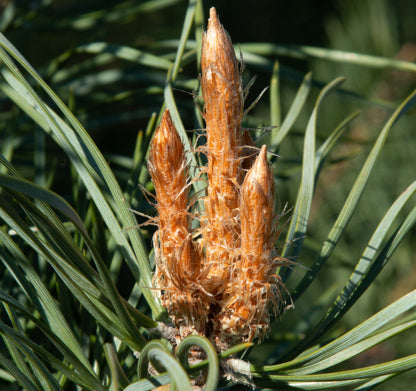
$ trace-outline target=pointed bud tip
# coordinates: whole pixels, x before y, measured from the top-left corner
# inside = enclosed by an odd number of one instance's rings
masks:
[[[162,124],[166,126],[166,125],[171,126],[172,122],[170,114],[169,109],[165,109],[165,110],[162,116],[161,122],[159,126],[160,129],[162,126]]]
[[[265,175],[265,171],[266,173],[269,169],[269,166],[267,158],[267,149],[266,145],[263,145],[258,156],[257,157],[250,171],[254,173],[253,175],[257,177]]]
[[[211,50],[216,50],[214,51],[223,50],[231,50],[232,46],[231,40],[223,25],[221,24],[216,10],[213,6],[210,10],[210,16],[208,20],[208,24],[207,29],[204,35],[204,40],[206,45],[211,46]]]
[[[210,98],[215,100],[221,95],[220,100],[232,99],[233,104],[230,109],[235,106],[239,112],[229,114],[230,118],[234,117],[241,121],[243,102],[241,76],[235,52],[230,38],[226,31],[219,21],[215,8],[210,8],[210,16],[207,29],[203,36],[201,58],[201,66],[202,76],[201,81],[203,96],[206,104]],[[228,92],[229,97],[224,98],[223,94]],[[230,88],[230,83],[235,84]]]
[[[208,24],[206,33],[205,34],[207,40],[212,42],[210,44],[214,44],[216,40],[218,40],[222,33],[223,34],[225,35],[225,31],[219,20],[215,7],[210,8],[210,16],[208,20]],[[223,39],[225,38],[220,38]]]
[[[207,32],[215,30],[217,31],[217,33],[221,31],[221,33],[223,29],[225,34],[225,31],[219,20],[217,12],[215,8],[216,7],[211,7],[208,22]]]
[[[211,21],[215,22],[213,21],[218,21],[218,18],[217,13],[215,7],[211,7],[209,13],[209,22]]]
[[[266,145],[263,145],[261,149],[260,153],[257,159],[258,160],[262,160],[263,162],[267,163],[267,149]]]
[[[172,124],[170,116],[169,111],[166,109],[163,114],[161,121],[155,132],[151,143],[152,149],[160,147],[160,145],[166,143],[166,141],[170,136],[171,132],[170,131]]]
[[[183,146],[179,135],[173,123],[168,109],[166,109],[163,114],[159,127],[155,131],[151,144],[149,160],[153,162],[157,161],[161,164],[167,164],[170,159],[171,161],[171,165],[179,164],[178,158],[183,158]]]
[[[253,183],[254,183],[261,188],[263,192],[267,195],[273,193],[273,177],[272,173],[271,168],[267,159],[267,150],[266,145],[263,145],[253,165],[247,174],[243,184],[243,192],[247,189],[251,187]]]

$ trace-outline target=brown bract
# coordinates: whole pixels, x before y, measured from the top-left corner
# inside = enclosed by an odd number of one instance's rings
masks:
[[[274,243],[278,235],[276,228],[277,219],[274,210],[275,193],[272,170],[268,163],[266,145],[259,153],[255,149],[249,132],[241,130],[241,122],[243,114],[243,97],[240,70],[231,41],[212,7],[207,31],[203,39],[201,65],[201,83],[204,102],[204,118],[206,123],[207,143],[205,148],[208,164],[203,170],[207,175],[207,192],[204,198],[205,210],[197,212],[202,225],[195,231],[191,231],[188,192],[186,156],[179,136],[167,110],[152,140],[148,164],[149,172],[155,185],[158,215],[158,229],[154,237],[156,268],[153,284],[178,331],[180,338],[195,333],[208,336],[220,351],[235,343],[263,338],[270,325],[270,312],[278,313],[283,307],[282,282],[274,273],[279,258],[275,257]]]

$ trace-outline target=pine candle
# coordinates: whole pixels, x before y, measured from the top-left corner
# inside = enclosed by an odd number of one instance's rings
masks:
[[[275,256],[274,244],[279,234],[277,229],[278,217],[274,212],[275,191],[272,171],[267,160],[266,146],[262,146],[260,153],[253,152],[252,141],[249,133],[241,128],[244,103],[240,68],[230,38],[219,21],[215,9],[211,7],[208,28],[203,38],[201,62],[201,83],[204,103],[207,143],[205,150],[208,162],[202,170],[207,176],[207,190],[204,198],[205,210],[199,212],[201,227],[192,231],[190,224],[187,165],[185,151],[167,110],[152,140],[148,168],[155,186],[158,216],[158,229],[154,237],[156,267],[154,285],[177,330],[179,340],[190,334],[206,335],[215,344],[218,350],[223,350],[237,343],[263,339],[270,326],[270,313],[279,314],[284,307],[283,283],[274,272],[278,265],[286,265],[288,261]]]

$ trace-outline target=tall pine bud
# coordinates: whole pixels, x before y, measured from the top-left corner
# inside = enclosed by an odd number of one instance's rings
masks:
[[[208,183],[207,196],[205,200],[206,215],[203,221],[203,245],[206,255],[206,262],[210,269],[205,285],[206,289],[214,295],[220,295],[229,279],[230,269],[234,261],[239,244],[240,235],[239,216],[239,186],[243,173],[241,169],[241,123],[243,112],[243,95],[240,71],[233,46],[229,37],[225,30],[218,20],[215,8],[211,8],[207,31],[203,37],[201,63],[202,74],[201,79],[202,92],[204,101],[204,117],[206,124],[208,165],[207,169]]]

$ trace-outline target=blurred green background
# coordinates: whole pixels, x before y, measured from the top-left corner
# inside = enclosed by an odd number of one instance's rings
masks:
[[[163,103],[163,89],[167,68],[162,63],[159,69],[148,67],[140,59],[140,54],[128,54],[123,58],[119,47],[112,46],[104,53],[88,44],[102,42],[138,49],[147,53],[162,54],[168,62],[175,58],[175,40],[179,40],[187,2],[178,0],[130,1],[76,0],[22,1],[0,0],[0,29],[73,111],[105,154],[121,183],[129,184],[127,174],[139,130],[145,130],[152,113],[158,113]],[[283,119],[306,72],[312,70],[315,99],[323,85],[337,76],[346,76],[347,80],[340,91],[325,102],[318,124],[318,144],[346,117],[358,109],[362,111],[331,156],[317,187],[310,227],[299,262],[306,267],[311,264],[336,217],[373,142],[391,113],[416,85],[416,73],[377,69],[319,59],[303,59],[284,56],[277,58],[280,65],[280,98]],[[270,42],[281,45],[308,45],[412,61],[416,60],[416,2],[409,0],[340,0],[279,2],[270,0],[244,1],[204,1],[205,16],[213,5],[236,45],[251,42]],[[305,308],[316,307],[316,319],[304,319],[305,330],[323,314],[350,273],[376,226],[394,200],[415,179],[416,163],[415,112],[413,108],[393,129],[357,212],[327,266],[296,306],[296,310],[288,312],[275,329],[279,333],[270,337],[268,345],[273,346],[283,334],[292,332],[291,323],[300,319]],[[62,152],[17,108],[4,95],[0,95],[0,151],[30,179],[53,189],[74,204],[77,195],[69,180],[71,169]],[[416,234],[414,230],[372,287],[339,324],[339,330],[347,330],[416,286]],[[295,125],[296,131],[286,139],[280,149],[276,166],[278,193],[282,204],[293,205],[299,180],[304,130],[315,100],[310,98],[301,118]],[[175,95],[185,128],[190,131],[201,128],[195,112],[198,67],[190,50],[176,82]],[[359,356],[351,363],[352,367],[393,359],[416,351],[416,343],[411,331]],[[246,127],[259,129],[255,132],[259,143],[266,137],[270,123],[269,97],[266,93],[244,121]],[[247,101],[252,102],[264,87],[270,85],[271,69],[246,62],[244,76],[246,82],[255,74],[257,78]],[[378,389],[408,390],[416,381],[414,371],[394,379]],[[154,212],[139,190],[131,205],[145,214]],[[289,290],[302,277],[304,270],[298,266],[289,282]],[[46,145],[47,155],[37,154]],[[144,236],[150,241],[151,232],[143,231]]]

